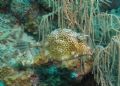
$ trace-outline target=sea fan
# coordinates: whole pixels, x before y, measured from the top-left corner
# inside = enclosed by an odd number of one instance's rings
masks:
[[[94,68],[93,66],[94,70],[93,68],[94,72],[93,72],[95,75],[95,79],[96,79],[98,83],[100,83],[104,86],[119,86],[120,82],[119,84],[119,76],[120,78],[119,73],[120,75],[119,66],[120,63],[119,60],[120,62],[119,58],[120,60],[119,56],[120,58],[119,53],[120,49],[119,45],[120,47],[119,41],[120,43],[120,35],[115,35],[117,36],[112,37],[111,42],[105,47],[100,46],[96,46],[96,51],[95,49],[96,53],[95,53]]]

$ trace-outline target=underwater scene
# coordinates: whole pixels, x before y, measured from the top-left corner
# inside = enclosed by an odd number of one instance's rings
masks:
[[[0,86],[120,86],[120,0],[0,0]]]

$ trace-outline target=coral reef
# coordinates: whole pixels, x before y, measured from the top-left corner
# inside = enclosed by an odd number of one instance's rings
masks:
[[[11,5],[11,11],[15,13],[13,14],[21,15],[23,17],[26,13],[29,9],[30,11],[30,7],[31,5],[29,1],[30,0],[12,0]]]
[[[22,73],[22,72],[18,74],[18,73],[15,74],[7,77],[4,79],[4,83],[5,82],[7,86],[31,86],[32,85],[31,76],[32,74],[28,72],[24,72]]]
[[[120,41],[120,17],[119,13],[120,7],[120,0],[0,0],[0,86],[89,86],[87,85],[94,86],[98,86],[97,84],[104,86],[120,86],[120,73],[119,69],[120,63],[120,49],[119,45]]]
[[[9,67],[1,67],[0,70],[0,80],[2,80],[6,77],[12,74],[14,74],[15,71],[11,68]]]
[[[0,3],[0,8],[4,7],[8,4],[9,0],[3,1],[5,0],[1,0]]]
[[[31,86],[32,84],[32,77],[31,76],[33,75],[32,71],[22,71],[20,72],[19,70],[19,72],[10,67],[3,67],[1,68],[0,69],[0,81],[3,81],[5,84],[5,86],[17,86],[15,85],[20,86],[22,85],[23,86]]]

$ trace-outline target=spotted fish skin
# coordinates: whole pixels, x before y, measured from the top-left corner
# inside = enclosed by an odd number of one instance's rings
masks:
[[[45,43],[45,48],[44,52],[41,52],[39,56],[36,58],[34,63],[37,64],[43,64],[43,63],[48,61],[50,60],[55,61],[59,61],[63,63],[66,63],[64,64],[68,66],[66,67],[68,67],[72,65],[71,62],[74,63],[75,63],[75,61],[79,62],[77,61],[79,60],[77,60],[70,61],[75,58],[76,59],[80,59],[81,57],[79,56],[84,56],[84,55],[86,56],[87,54],[88,57],[92,55],[90,47],[87,45],[88,44],[84,42],[79,39],[78,38],[79,35],[81,39],[83,37],[78,33],[75,32],[70,29],[57,29],[53,31],[48,35],[47,40]],[[67,64],[68,63],[70,64]]]

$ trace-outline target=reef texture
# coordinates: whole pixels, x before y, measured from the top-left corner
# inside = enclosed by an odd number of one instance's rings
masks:
[[[50,33],[52,34],[48,35],[46,42],[45,42],[43,51],[41,51],[40,56],[36,57],[34,63],[38,65],[49,62],[49,61],[53,61],[53,62],[58,64],[61,67],[67,67],[65,68],[76,70],[80,75],[84,75],[90,72],[90,71],[92,67],[92,59],[91,54],[92,56],[92,50],[90,48],[85,42],[82,38],[84,38],[84,34],[83,36],[81,35],[80,37],[80,34],[73,31],[69,29],[57,29],[54,31]],[[83,67],[82,71],[81,69],[80,71],[81,67]]]

